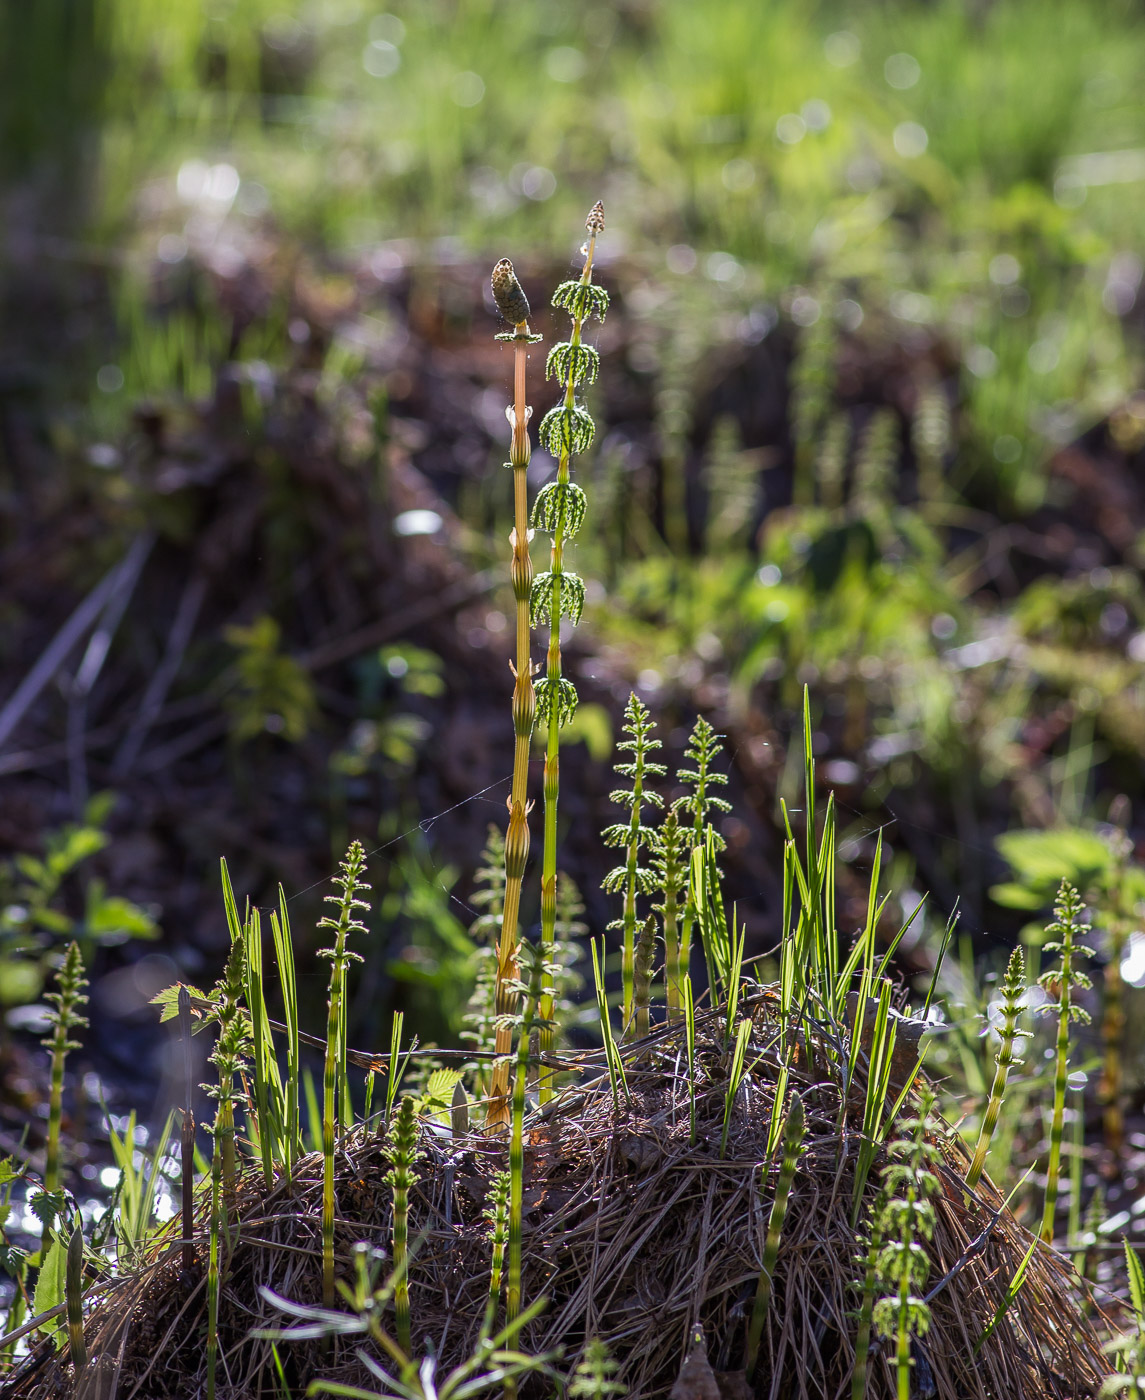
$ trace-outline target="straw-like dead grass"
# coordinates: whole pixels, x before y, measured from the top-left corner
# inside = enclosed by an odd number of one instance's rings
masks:
[[[861,1262],[850,1218],[860,1107],[853,1103],[839,1135],[839,1090],[829,1074],[809,1075],[802,1050],[790,1076],[806,1103],[806,1142],[791,1194],[757,1374],[749,1386],[740,1370],[778,1160],[761,1172],[780,1059],[776,1003],[762,995],[746,1006],[754,1025],[745,1074],[734,1105],[726,1158],[718,1160],[730,1052],[716,1015],[700,1021],[697,1051],[697,1142],[689,1146],[689,1099],[682,1029],[662,1029],[624,1052],[631,1100],[615,1110],[599,1055],[583,1057],[583,1083],[527,1119],[524,1242],[525,1299],[545,1294],[549,1304],[520,1340],[524,1350],[563,1350],[562,1368],[571,1370],[587,1337],[606,1340],[634,1397],[665,1397],[676,1382],[693,1323],[702,1324],[723,1396],[833,1400],[850,1395]],[[915,1395],[943,1400],[1074,1400],[1095,1395],[1106,1368],[1098,1336],[1079,1306],[1068,1264],[1039,1244],[1016,1299],[990,1338],[975,1351],[1032,1241],[987,1180],[969,1197],[962,1186],[969,1157],[952,1135],[943,1136],[930,1281],[932,1328],[916,1352]],[[166,1397],[187,1400],[204,1393],[205,1284],[202,1275],[181,1277],[177,1250],[166,1243],[132,1285],[89,1313],[85,1333],[94,1361],[76,1385],[66,1356],[43,1348],[25,1363],[4,1392],[12,1400]],[[412,1193],[410,1233],[416,1247],[409,1283],[415,1348],[432,1348],[444,1369],[468,1355],[478,1331],[488,1285],[489,1227],[482,1214],[490,1178],[507,1162],[505,1144],[476,1135],[458,1142],[425,1126],[420,1181]],[[287,1321],[264,1298],[261,1287],[306,1304],[321,1297],[321,1157],[303,1159],[295,1178],[266,1191],[253,1171],[241,1183],[220,1319],[220,1395],[234,1397],[274,1396],[270,1343],[249,1337],[253,1329]],[[360,1129],[342,1138],[337,1154],[337,1247],[342,1268],[358,1239],[388,1248],[392,1214],[384,1139]],[[354,1346],[344,1341],[278,1343],[293,1394],[318,1375],[369,1386]],[[892,1366],[876,1354],[867,1394],[889,1400],[895,1394]],[[825,1026],[814,1036],[820,1065],[837,1037]],[[522,1394],[551,1393],[535,1378],[523,1382]]]

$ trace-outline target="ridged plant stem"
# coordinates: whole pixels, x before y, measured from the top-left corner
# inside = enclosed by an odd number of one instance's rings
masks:
[[[541,891],[541,942],[543,955],[550,958],[555,937],[560,728],[563,718],[558,698],[561,690],[562,670],[561,637],[563,556],[567,527],[567,514],[562,509],[557,515],[552,536],[550,567],[552,582],[549,643],[546,659],[546,675],[552,700],[548,707],[546,751],[543,780],[544,826]],[[569,342],[575,349],[568,359],[563,406],[568,413],[574,408],[579,362],[575,347],[580,347],[585,317],[574,303],[571,316],[572,326]],[[555,1035],[554,1002],[551,980],[546,976],[539,1017],[547,1023],[539,1034],[542,1056],[553,1052]],[[590,216],[580,285],[587,287],[591,282],[597,234],[597,221]],[[570,446],[567,439],[562,445],[558,461],[557,485],[568,488],[570,480]],[[539,1079],[540,1102],[547,1103],[552,1095],[553,1072],[542,1064]]]
[[[1019,1038],[1030,1033],[1019,1029],[1018,1022],[1022,1009],[1022,997],[1025,991],[1025,962],[1021,948],[1015,948],[1010,958],[1003,986],[1002,1003],[1003,1020],[999,1053],[995,1056],[996,1068],[986,1112],[983,1119],[972,1163],[966,1178],[966,1187],[972,1190],[976,1187],[981,1176],[992,1139],[1002,1108],[1010,1069],[1024,1062],[1014,1054]]]
[[[509,1059],[512,1043],[511,1018],[517,1006],[518,928],[521,890],[530,844],[528,821],[528,763],[537,702],[532,677],[530,607],[533,572],[529,544],[527,473],[532,448],[527,428],[530,412],[526,402],[526,369],[528,346],[533,339],[528,328],[529,306],[508,259],[501,260],[494,269],[492,286],[499,309],[514,328],[510,337],[514,348],[514,392],[509,465],[513,474],[514,527],[511,533],[511,579],[515,603],[516,654],[512,706],[514,734],[514,758],[505,849],[505,885],[495,982],[495,1050],[500,1059],[494,1063],[486,1122],[488,1130],[503,1131],[509,1124]]]
[[[80,1044],[70,1038],[70,1030],[88,1025],[78,1008],[88,1000],[82,991],[87,984],[79,945],[72,941],[67,950],[56,981],[56,990],[47,994],[46,999],[55,1004],[52,1033],[42,1043],[51,1051],[51,1070],[48,1127],[44,1176],[44,1189],[50,1196],[60,1189],[60,1135],[64,1073],[67,1054]]]
[[[398,1343],[407,1356],[412,1355],[411,1322],[408,1279],[409,1192],[415,1180],[414,1168],[417,1157],[417,1125],[416,1102],[411,1096],[405,1096],[396,1115],[391,1135],[391,1168],[387,1178],[392,1188],[393,1207],[392,1239],[395,1319]]]

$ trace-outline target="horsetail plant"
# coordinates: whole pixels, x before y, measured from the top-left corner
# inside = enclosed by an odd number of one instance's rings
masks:
[[[498,336],[514,345],[514,397],[507,414],[511,427],[510,459],[507,465],[513,472],[514,526],[511,535],[511,579],[515,602],[516,659],[512,667],[515,679],[512,702],[514,757],[505,852],[505,882],[495,980],[495,1014],[505,1021],[496,1036],[496,1051],[502,1058],[495,1062],[486,1121],[490,1130],[503,1131],[509,1122],[508,1081],[511,1044],[511,1019],[517,1004],[511,986],[517,980],[517,949],[520,894],[529,851],[528,804],[528,768],[531,739],[536,713],[536,697],[532,676],[530,613],[533,573],[529,544],[527,472],[532,449],[527,426],[532,413],[525,401],[528,346],[542,339],[529,330],[530,306],[509,259],[501,259],[492,270],[492,293],[499,312],[513,329]]]
[[[693,851],[710,839],[713,855],[726,849],[726,842],[712,825],[712,812],[729,813],[732,806],[726,799],[711,792],[710,788],[728,785],[727,775],[715,771],[713,765],[721,750],[723,738],[703,716],[699,716],[694,724],[684,755],[685,760],[694,766],[677,768],[676,781],[692,788],[691,792],[676,800],[672,805],[683,825],[687,817],[691,818],[690,832],[685,828],[688,848]],[[674,955],[677,966],[689,964],[693,926],[698,911],[688,885],[681,923],[679,945]],[[712,833],[710,838],[705,835],[710,828]]]
[[[79,1042],[71,1038],[71,1032],[89,1025],[79,1009],[89,1000],[83,992],[87,984],[81,950],[74,940],[67,949],[56,977],[56,990],[46,994],[45,999],[55,1006],[50,1014],[52,1033],[42,1042],[51,1054],[48,1126],[43,1184],[45,1193],[52,1196],[60,1190],[60,1136],[64,1072],[68,1051],[79,1048]]]
[[[516,1074],[514,1080],[509,1157],[510,1190],[508,1220],[508,1276],[506,1292],[506,1321],[511,1324],[520,1313],[522,1294],[521,1271],[524,1165],[524,1123],[530,1037],[535,1026],[540,1030],[538,1011],[544,991],[545,981],[551,970],[545,960],[543,947],[525,944],[522,949],[529,962],[529,982],[518,986],[518,993],[524,996],[524,1008],[518,1033]]]
[[[1018,1022],[1024,1008],[1023,1004],[1026,991],[1024,954],[1020,947],[1016,947],[1010,957],[1002,987],[1000,1045],[995,1061],[996,1069],[985,1114],[983,1118],[973,1159],[966,1177],[966,1187],[972,1191],[978,1184],[1001,1112],[1010,1070],[1024,1063],[1015,1053],[1022,1037],[1028,1037],[1031,1033],[1020,1028]]]
[[[532,581],[529,618],[533,626],[546,621],[550,628],[545,673],[536,688],[537,721],[547,729],[543,780],[544,832],[541,884],[541,943],[547,957],[555,937],[560,728],[572,718],[578,701],[574,684],[562,674],[561,623],[564,617],[574,626],[579,622],[586,594],[583,579],[564,568],[564,546],[578,534],[587,508],[584,491],[570,479],[570,459],[586,452],[594,437],[595,425],[587,409],[577,402],[577,391],[594,383],[599,367],[599,352],[581,342],[585,325],[593,316],[603,322],[608,304],[608,293],[592,281],[596,240],[604,229],[603,204],[596,202],[586,220],[587,239],[581,278],[562,283],[553,294],[552,305],[567,312],[572,322],[570,340],[554,345],[547,358],[545,374],[563,386],[563,400],[546,414],[539,427],[539,440],[557,462],[557,477],[538,492],[530,522],[552,536],[550,567]],[[540,1007],[542,1052],[552,1050],[555,1021],[551,986],[546,986]],[[542,1068],[540,1079],[540,1102],[546,1103],[551,1096],[552,1074]]]
[[[885,1195],[881,1190],[871,1206],[869,1231],[866,1238],[858,1241],[865,1245],[865,1252],[855,1257],[857,1262],[862,1263],[863,1269],[856,1336],[850,1400],[864,1400],[868,1393],[868,1370],[875,1295],[878,1278],[878,1262],[882,1244],[881,1226],[882,1212],[885,1205]]]
[[[1044,1206],[1039,1237],[1047,1243],[1052,1243],[1058,1190],[1070,1043],[1070,1022],[1089,1023],[1089,1014],[1074,1001],[1074,992],[1087,989],[1092,985],[1090,978],[1076,966],[1076,959],[1090,955],[1091,950],[1080,941],[1090,926],[1081,920],[1083,908],[1079,892],[1063,879],[1054,906],[1055,919],[1045,930],[1057,938],[1044,945],[1045,951],[1059,953],[1058,965],[1039,976],[1039,984],[1053,999],[1037,1009],[1043,1014],[1057,1014],[1054,1092]]]
[[[906,1136],[890,1144],[890,1161],[883,1173],[884,1200],[880,1230],[883,1242],[876,1258],[877,1283],[886,1292],[874,1305],[872,1317],[877,1332],[896,1343],[897,1400],[911,1400],[912,1337],[924,1335],[930,1326],[930,1309],[921,1296],[931,1265],[923,1243],[934,1238],[935,1212],[930,1198],[941,1191],[941,1183],[931,1168],[940,1153],[929,1137],[935,1095],[928,1087],[920,1094],[917,1116],[902,1123]]]
[[[768,1221],[764,1251],[748,1330],[745,1357],[745,1373],[750,1383],[757,1364],[761,1338],[772,1291],[772,1284],[790,1191],[803,1144],[805,1128],[805,1114],[801,1096],[793,1091],[787,1114],[783,1137],[784,1151]]]
[[[491,1226],[491,1258],[489,1288],[484,1317],[481,1330],[483,1336],[491,1335],[495,1321],[501,1292],[505,1250],[508,1237],[508,1216],[511,1185],[510,1172],[498,1172],[490,1183],[488,1203],[485,1214]]]
[[[293,1176],[295,1165],[302,1152],[299,1104],[300,1064],[300,1046],[297,991],[292,937],[285,892],[280,883],[278,890],[279,902],[277,911],[271,911],[270,919],[283,999],[286,1040],[286,1072],[283,1084],[283,1121],[285,1166],[288,1176]]]
[[[568,1394],[575,1400],[606,1400],[628,1394],[628,1387],[615,1377],[620,1365],[612,1358],[606,1344],[598,1338],[589,1338],[582,1358],[578,1364],[569,1385]]]
[[[386,1178],[392,1189],[393,1205],[392,1237],[395,1321],[399,1345],[408,1356],[411,1351],[411,1332],[408,1278],[408,1249],[409,1193],[416,1179],[414,1170],[418,1156],[417,1143],[417,1115],[416,1100],[407,1094],[403,1099],[393,1122],[390,1135],[391,1168]]]
[[[178,993],[178,1009],[182,1046],[184,1078],[184,1105],[182,1118],[181,1161],[182,1267],[189,1277],[195,1263],[194,1228],[194,1163],[195,1141],[193,1054],[191,1044],[192,1027],[190,993],[186,986],[180,986]]]
[[[612,802],[629,808],[629,820],[611,825],[602,833],[605,846],[626,848],[626,861],[609,872],[601,884],[606,892],[623,894],[623,917],[608,924],[609,929],[622,929],[622,1024],[626,1037],[633,1031],[635,952],[637,913],[637,896],[653,890],[654,872],[639,863],[640,850],[650,842],[652,830],[640,822],[644,803],[663,808],[663,800],[656,792],[645,787],[647,778],[665,776],[666,766],[650,759],[649,754],[662,747],[661,742],[651,736],[655,726],[644,703],[632,691],[626,706],[623,730],[629,737],[617,743],[617,750],[632,753],[632,761],[613,765],[618,774],[631,780],[631,788],[614,790],[609,796]]]
[[[243,942],[237,939],[232,945],[223,976],[213,991],[208,1019],[216,1021],[218,1026],[216,1044],[209,1057],[217,1072],[217,1086],[202,1086],[217,1105],[212,1134],[219,1163],[224,1194],[229,1199],[236,1185],[237,1165],[235,1142],[235,1125],[236,1079],[247,1072],[250,1040],[250,1022],[242,1003],[245,991]]]
[[[666,1012],[669,1021],[678,1021],[682,1014],[681,959],[681,919],[688,886],[689,866],[687,833],[681,828],[677,811],[674,805],[669,809],[651,841],[651,866],[660,900],[651,907],[661,916],[665,955],[665,978]]]
[[[656,923],[654,914],[649,914],[642,927],[636,946],[634,960],[634,1018],[633,1035],[638,1041],[648,1035],[650,1027],[650,1003],[656,941]]]
[[[331,930],[334,937],[333,946],[319,951],[319,956],[329,958],[331,965],[328,1004],[327,1034],[324,1067],[322,1128],[323,1176],[322,1238],[323,1242],[323,1296],[326,1307],[332,1306],[335,1299],[334,1262],[334,1151],[337,1120],[337,1091],[339,1074],[345,1075],[345,1023],[343,1012],[346,971],[351,962],[362,961],[361,956],[347,947],[350,933],[366,933],[365,927],[354,911],[370,907],[367,902],[357,897],[359,891],[371,888],[361,879],[367,858],[361,843],[354,840],[340,866],[341,873],[332,879],[342,893],[325,897],[325,902],[337,905],[337,917],[324,916],[317,927]]]

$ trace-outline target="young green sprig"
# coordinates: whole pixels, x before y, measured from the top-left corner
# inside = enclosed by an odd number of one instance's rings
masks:
[[[574,684],[562,674],[561,635],[562,618],[574,626],[581,620],[586,588],[579,576],[564,567],[564,546],[577,535],[585,517],[586,499],[583,490],[570,479],[570,460],[589,449],[596,429],[588,410],[576,401],[578,392],[594,382],[599,368],[599,352],[581,342],[585,324],[593,315],[603,322],[609,295],[591,280],[597,238],[604,228],[603,205],[598,202],[587,217],[583,269],[579,279],[560,284],[552,299],[552,306],[567,311],[572,321],[570,339],[553,346],[546,361],[546,377],[556,380],[563,388],[562,400],[541,420],[539,439],[557,462],[557,477],[537,494],[530,523],[552,536],[550,567],[531,582],[530,619],[533,626],[546,622],[550,628],[545,673],[536,686],[537,720],[547,731],[543,784],[544,808],[544,841],[541,883],[541,942],[546,954],[552,949],[556,919],[557,832],[560,728],[574,715],[578,698]],[[546,985],[540,1008],[540,1018],[551,1026],[541,1032],[542,1051],[552,1051],[553,989]],[[551,1097],[552,1072],[542,1068],[539,1083],[542,1103]]]
[[[351,962],[362,962],[361,956],[347,947],[350,933],[366,933],[365,926],[354,911],[370,907],[365,900],[358,898],[358,893],[371,887],[361,878],[367,861],[361,842],[353,841],[341,866],[341,874],[332,878],[342,894],[326,896],[326,902],[337,905],[337,916],[320,919],[318,927],[333,931],[334,944],[318,953],[331,962],[326,1050],[324,1066],[323,1137],[323,1289],[325,1306],[333,1306],[335,1296],[333,1237],[334,1233],[334,1150],[339,1077],[345,1075],[345,996],[346,972]]]
[[[403,1098],[392,1124],[389,1141],[391,1166],[386,1179],[392,1190],[393,1202],[392,1245],[393,1252],[395,1321],[399,1345],[408,1355],[411,1351],[411,1326],[408,1281],[408,1249],[409,1193],[416,1180],[415,1168],[419,1156],[416,1100],[408,1095]]]
[[[651,867],[660,901],[652,906],[661,916],[665,951],[665,971],[667,1016],[670,1021],[679,1020],[683,1014],[682,974],[687,972],[687,966],[681,962],[681,916],[683,912],[689,883],[690,863],[689,831],[681,827],[677,810],[674,805],[666,814],[651,843]]]
[[[1018,1022],[1023,1010],[1026,990],[1024,954],[1019,946],[1011,954],[1002,988],[1000,1046],[995,1058],[996,1068],[986,1111],[982,1122],[974,1156],[966,1178],[966,1186],[972,1191],[980,1179],[1003,1104],[1009,1072],[1024,1062],[1014,1053],[1022,1038],[1032,1034],[1018,1027]]]
[[[727,776],[715,770],[713,765],[722,748],[722,737],[703,716],[698,716],[683,757],[693,766],[679,768],[676,773],[677,781],[693,790],[673,803],[673,811],[677,813],[689,853],[705,843],[710,826],[713,852],[718,853],[726,849],[726,841],[712,824],[714,813],[726,814],[731,811],[731,804],[710,789],[727,785]],[[689,883],[686,887],[686,897],[680,919],[677,949],[666,948],[666,962],[670,970],[673,963],[686,970],[690,960],[692,934],[697,912]],[[669,970],[669,1016],[672,1014],[672,976]]]
[[[886,1195],[879,1228],[883,1241],[876,1260],[876,1276],[884,1295],[873,1306],[873,1324],[881,1336],[896,1341],[897,1400],[911,1400],[912,1336],[924,1336],[930,1325],[930,1309],[921,1297],[931,1264],[922,1242],[933,1239],[936,1215],[930,1199],[941,1190],[941,1183],[931,1168],[938,1156],[938,1149],[930,1139],[934,1099],[932,1090],[922,1091],[917,1116],[902,1123],[906,1136],[890,1144],[891,1163],[884,1169],[883,1184]]]
[[[50,1196],[60,1189],[60,1132],[63,1084],[65,1064],[69,1051],[79,1048],[79,1042],[71,1038],[71,1032],[89,1025],[78,1009],[89,1000],[83,993],[87,985],[82,955],[78,944],[74,940],[67,949],[56,977],[56,990],[47,994],[44,999],[54,1004],[55,1010],[49,1014],[53,1031],[42,1042],[51,1053],[51,1071],[48,1128],[44,1177],[44,1189]]]
[[[1046,927],[1046,932],[1057,937],[1044,945],[1045,951],[1059,953],[1058,965],[1039,976],[1039,985],[1050,994],[1051,1000],[1037,1009],[1044,1014],[1056,1014],[1058,1021],[1055,1060],[1055,1081],[1045,1199],[1040,1235],[1045,1243],[1052,1243],[1058,1189],[1070,1042],[1070,1026],[1072,1022],[1089,1023],[1089,1014],[1073,1000],[1075,992],[1092,987],[1091,979],[1075,964],[1078,958],[1091,955],[1091,950],[1080,941],[1090,926],[1082,921],[1083,905],[1078,891],[1063,879],[1054,907],[1055,920]]]
[[[655,877],[651,869],[639,863],[640,850],[652,839],[652,829],[642,824],[641,817],[644,803],[663,808],[663,799],[654,791],[645,787],[647,778],[665,776],[666,766],[650,759],[649,754],[662,747],[661,742],[651,736],[655,727],[648,709],[633,692],[626,707],[623,731],[630,737],[617,743],[617,750],[632,753],[632,761],[613,765],[617,774],[631,780],[631,788],[614,790],[610,795],[611,801],[629,808],[630,820],[607,827],[602,835],[606,846],[626,848],[626,861],[608,873],[602,887],[609,893],[622,892],[624,901],[622,917],[607,926],[621,929],[623,940],[622,969],[622,1022],[627,1034],[634,1030],[635,952],[637,917],[637,896],[653,891]]]

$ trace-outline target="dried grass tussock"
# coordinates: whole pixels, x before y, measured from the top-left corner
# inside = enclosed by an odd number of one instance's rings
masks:
[[[843,1103],[847,1030],[803,1018],[784,1027],[772,989],[755,987],[739,1010],[751,1023],[741,1081],[731,1100],[724,1156],[720,1155],[734,1046],[721,1011],[696,1018],[694,1144],[684,1024],[667,1025],[622,1050],[626,1083],[614,1098],[600,1053],[579,1058],[579,1079],[526,1118],[523,1271],[524,1296],[548,1301],[518,1341],[529,1353],[560,1351],[559,1371],[568,1374],[591,1337],[607,1342],[632,1397],[709,1394],[680,1373],[695,1327],[702,1327],[720,1396],[828,1400],[850,1396],[863,1265],[851,1211],[862,1112],[864,1056]],[[928,1287],[931,1329],[914,1344],[913,1395],[941,1400],[1073,1400],[1096,1395],[1107,1369],[1097,1335],[1078,1304],[1068,1265],[1018,1223],[987,1178],[966,1191],[969,1155],[936,1121],[938,1191]],[[263,1289],[303,1305],[322,1298],[322,1156],[314,1154],[268,1192],[253,1169],[243,1175],[230,1211],[231,1241],[219,1317],[219,1395],[237,1397],[300,1395],[316,1376],[376,1388],[360,1358],[361,1339],[277,1342],[283,1373],[276,1388],[272,1345],[251,1332],[285,1321]],[[175,1221],[147,1269],[87,1315],[89,1362],[77,1386],[67,1356],[42,1343],[3,1389],[7,1400],[66,1400],[67,1396],[190,1400],[204,1392],[205,1248],[195,1272],[181,1272]],[[488,1188],[508,1157],[504,1139],[474,1133],[458,1139],[422,1121],[420,1175],[410,1197],[410,1304],[414,1345],[446,1368],[469,1354],[478,1335],[489,1286]],[[340,1138],[336,1156],[336,1267],[346,1277],[352,1243],[362,1240],[389,1250],[392,1206],[385,1135],[358,1128]],[[805,1144],[792,1182],[755,1377],[743,1374],[745,1343],[783,1149],[768,1151],[776,1089],[786,1078],[785,1099],[797,1089],[806,1110]],[[889,1399],[896,1394],[893,1345],[884,1342],[871,1357],[866,1394]],[[984,1343],[989,1328],[1033,1245],[1022,1286]],[[555,1385],[534,1375],[521,1381],[521,1395],[552,1395]],[[860,1231],[878,1186],[882,1148],[865,1189]]]

